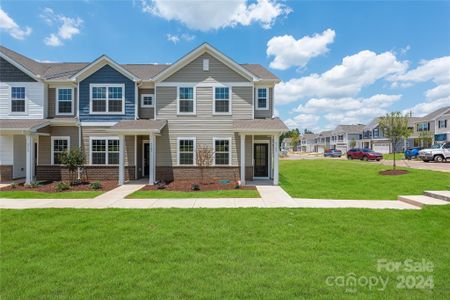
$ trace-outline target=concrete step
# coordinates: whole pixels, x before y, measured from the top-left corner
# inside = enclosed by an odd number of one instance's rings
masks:
[[[450,204],[449,202],[431,197],[422,195],[417,195],[419,196],[400,196],[399,195],[398,200],[406,203],[420,207],[422,207],[425,205],[443,205]]]
[[[432,197],[437,199],[442,200],[449,202],[450,202],[450,191],[425,191],[424,194],[426,196]]]

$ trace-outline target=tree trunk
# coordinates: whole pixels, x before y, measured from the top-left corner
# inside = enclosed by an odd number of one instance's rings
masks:
[[[393,146],[393,170],[397,169],[396,168],[396,152],[394,144]]]

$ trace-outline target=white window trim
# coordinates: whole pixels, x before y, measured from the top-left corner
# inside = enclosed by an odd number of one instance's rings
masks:
[[[196,137],[178,137],[177,140],[177,165],[180,166],[197,166],[196,159]],[[180,164],[180,141],[182,140],[192,140],[194,141],[193,146],[194,144],[193,153],[193,163],[192,165]]]
[[[117,166],[120,164],[109,164],[108,144],[108,140],[119,140],[119,137],[117,136],[111,136],[107,137],[101,136],[92,136],[90,137],[89,138],[89,165],[94,166]],[[105,152],[106,155],[105,160],[106,164],[93,164],[92,161],[92,153],[93,155],[92,148],[92,141],[94,140],[106,140],[105,147],[106,145]],[[120,144],[119,146],[119,156],[120,154]]]
[[[144,108],[153,108],[155,103],[155,98],[154,94],[141,94],[141,107]],[[152,97],[152,105],[145,105],[144,102],[144,97],[150,97],[148,96]]]
[[[258,87],[256,88],[255,103],[255,109],[258,110],[269,110],[270,95],[269,94],[269,88],[265,87]],[[266,91],[266,106],[264,107],[259,107],[259,100],[258,91],[261,89],[265,89]]]
[[[196,115],[196,106],[197,102],[196,95],[196,89],[195,85],[189,84],[191,85],[181,85],[177,86],[177,115]],[[180,88],[193,88],[193,112],[180,112]],[[182,99],[185,100],[187,99]]]
[[[54,141],[57,140],[66,140],[67,142],[67,149],[70,150],[70,136],[52,136],[51,139],[51,165],[55,165],[54,160]],[[59,163],[58,165],[60,165]]]
[[[232,87],[228,86],[214,86],[216,87],[212,87],[213,99],[213,104],[212,102],[213,110],[213,115],[232,115]],[[228,105],[229,112],[216,112],[216,91],[215,93],[216,88],[228,88],[229,90],[229,97],[228,99],[229,103],[229,107]],[[223,100],[222,98],[221,100]]]
[[[213,165],[216,166],[229,166],[232,164],[231,157],[232,159],[231,152],[232,148],[232,138],[230,137],[227,138],[213,137],[213,146],[212,148],[214,152],[214,156]],[[216,164],[216,160],[215,153],[216,155],[215,146],[215,142],[218,140],[226,140],[229,142],[229,146],[228,157],[229,162],[227,165],[223,164]]]
[[[73,115],[74,107],[74,88],[72,87],[59,87],[56,89],[55,102],[55,115]],[[62,89],[70,89],[72,94],[71,105],[71,112],[69,113],[60,113],[59,110],[59,91]],[[68,101],[61,101],[64,102],[70,102]]]
[[[111,84],[107,83],[109,84],[90,84],[89,87],[89,114],[92,115],[125,115],[125,84]],[[92,103],[93,101],[92,97],[92,93],[93,87],[105,87],[106,89],[106,111],[104,112],[94,112]],[[120,112],[109,112],[109,95],[108,88],[111,87],[122,87],[122,111]],[[113,99],[116,100],[118,99]]]
[[[27,115],[28,113],[28,99],[27,86],[21,85],[11,85],[9,91],[9,114],[12,115]],[[25,88],[25,100],[24,98],[25,104],[25,111],[23,112],[13,112],[12,109],[12,88]]]

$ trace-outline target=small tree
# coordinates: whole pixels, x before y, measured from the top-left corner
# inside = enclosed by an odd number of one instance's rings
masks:
[[[197,165],[200,169],[202,182],[204,182],[204,169],[211,166],[213,164],[214,154],[212,148],[205,145],[198,145],[196,149],[196,161]]]
[[[383,117],[380,118],[379,125],[380,128],[384,134],[390,141],[393,150],[393,169],[396,170],[396,163],[395,150],[397,145],[401,139],[406,139],[412,134],[411,129],[408,128],[408,115],[403,115],[399,112],[393,112],[387,114]]]
[[[350,144],[350,148],[355,148],[356,147],[356,143],[355,139],[353,139],[351,140],[349,146]]]
[[[297,148],[299,141],[299,135],[293,135],[291,138],[291,146],[294,152],[295,150],[296,152]]]
[[[69,179],[71,184],[75,184],[74,176],[76,171],[80,168],[84,166],[85,161],[85,157],[84,152],[80,149],[70,149],[70,150],[64,153],[60,156],[61,163],[66,166],[69,172]]]
[[[420,147],[428,147],[431,145],[432,141],[432,133],[428,131],[421,131],[419,132],[419,136],[418,138],[420,143]]]

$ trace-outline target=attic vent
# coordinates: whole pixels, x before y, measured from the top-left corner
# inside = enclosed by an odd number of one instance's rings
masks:
[[[204,60],[203,58],[203,71],[209,71],[209,59],[205,58]]]

